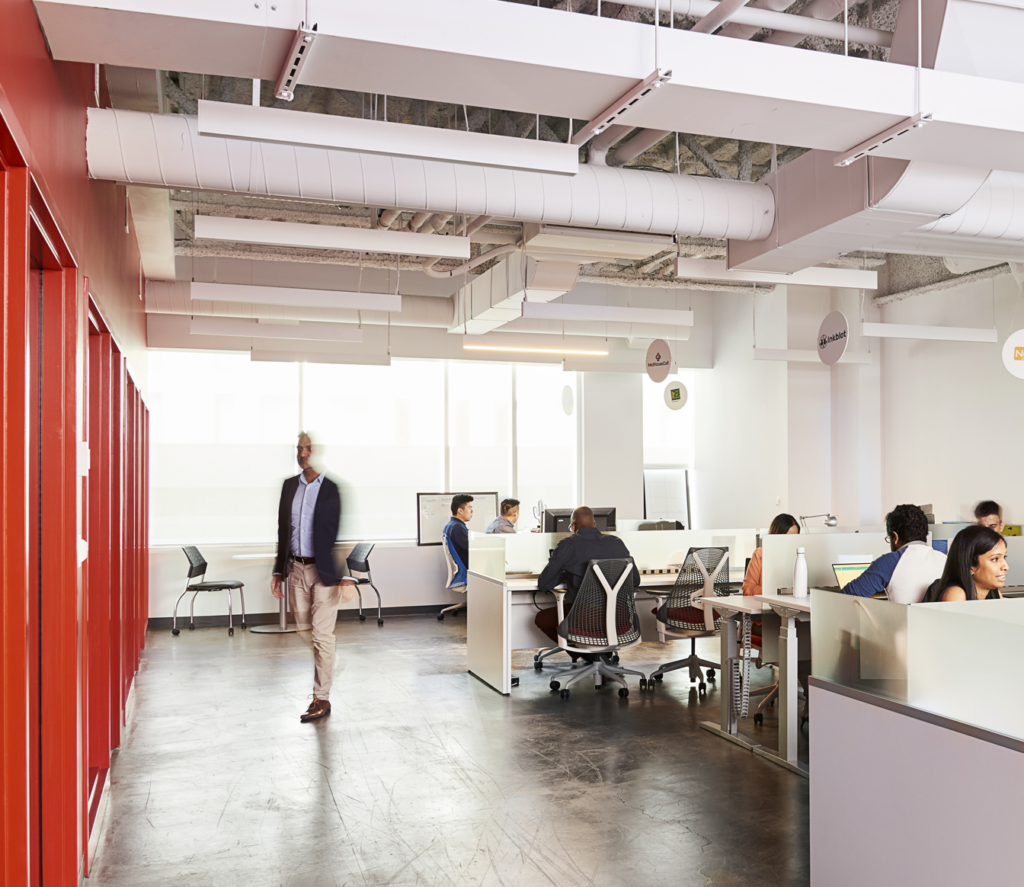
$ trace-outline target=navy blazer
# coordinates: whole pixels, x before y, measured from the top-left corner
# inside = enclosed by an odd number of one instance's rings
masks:
[[[313,545],[315,564],[321,582],[326,586],[336,585],[339,580],[339,573],[334,554],[340,523],[341,506],[339,489],[333,481],[324,475],[315,506],[313,520]],[[299,474],[284,481],[279,507],[277,554],[273,572],[286,577],[290,567],[291,513],[293,500],[299,484]]]

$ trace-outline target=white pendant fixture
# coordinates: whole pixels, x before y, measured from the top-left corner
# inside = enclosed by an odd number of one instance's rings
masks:
[[[362,330],[356,327],[339,324],[288,323],[260,322],[229,318],[213,317],[192,317],[190,324],[190,335],[257,338],[288,339],[335,342],[362,342]]]
[[[862,326],[862,335],[880,338],[893,338],[984,343],[997,343],[997,333],[996,329],[945,327],[910,324],[899,324],[864,322]]]
[[[562,337],[554,335],[533,335],[513,333],[498,334],[491,333],[484,335],[464,335],[463,340],[463,347],[465,351],[517,353],[603,357],[608,355],[609,351],[606,341],[596,337]]]
[[[195,238],[202,239],[310,249],[332,249],[359,252],[370,252],[468,260],[470,256],[470,238],[350,227],[197,215],[195,219]]]
[[[675,277],[685,279],[761,283],[784,285],[804,285],[873,290],[877,289],[877,272],[857,269],[812,267],[789,274],[770,272],[728,269],[726,262],[712,259],[695,259],[679,257],[676,261]]]
[[[777,361],[821,363],[816,350],[754,348],[753,353],[753,360]],[[844,364],[871,364],[871,355],[866,353],[846,351],[837,363]]]
[[[200,100],[198,110],[199,135],[405,157],[428,160],[575,176],[579,168],[577,145],[464,131],[332,115]]]
[[[693,325],[693,312],[689,310],[639,308],[632,307],[552,302],[543,302],[523,301],[522,306],[522,317],[536,319],[572,321],[590,321],[685,326],[689,327]]]
[[[306,289],[282,287],[191,282],[189,295],[192,300],[206,300],[268,305],[316,308],[370,310],[394,312],[401,312],[401,296],[396,294],[360,293],[344,291]]]
[[[368,354],[354,354],[310,351],[288,351],[262,350],[253,348],[250,352],[250,361],[261,362],[309,363],[382,366],[390,366],[391,361],[390,355]]]

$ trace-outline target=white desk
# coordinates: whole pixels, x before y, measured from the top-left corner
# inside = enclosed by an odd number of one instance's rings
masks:
[[[762,746],[754,748],[755,752],[801,775],[808,776],[807,767],[798,760],[798,660],[797,621],[810,622],[811,597],[797,598],[791,595],[763,594],[754,597],[762,604],[762,610],[770,609],[781,618],[779,640],[779,751],[775,752]]]
[[[737,657],[737,630],[742,616],[760,615],[762,611],[762,603],[758,597],[737,594],[724,597],[717,597],[707,603],[723,615],[720,638],[721,646],[721,661],[719,690],[720,698],[720,722],[716,724],[710,721],[701,722],[700,726],[749,750],[757,747],[759,743],[751,743],[741,737],[738,731],[739,714],[733,704],[733,673],[729,662]],[[743,687],[744,694],[749,694],[749,685]]]

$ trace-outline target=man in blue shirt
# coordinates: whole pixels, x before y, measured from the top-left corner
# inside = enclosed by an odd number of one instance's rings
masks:
[[[865,572],[842,589],[844,594],[867,597],[884,591],[890,601],[905,604],[921,603],[930,585],[942,575],[946,559],[945,555],[927,545],[928,523],[924,513],[917,505],[898,505],[886,517],[887,540],[892,551],[875,560]]]
[[[473,496],[466,494],[459,494],[453,497],[451,504],[452,517],[443,529],[443,533],[450,541],[455,552],[461,563],[460,568],[468,568],[468,530],[466,525],[473,515]]]
[[[352,581],[340,582],[334,554],[340,520],[341,501],[337,485],[312,466],[313,444],[308,434],[300,433],[296,449],[300,474],[285,481],[279,505],[278,547],[271,587],[274,597],[282,598],[282,579],[287,575],[290,604],[295,618],[297,631],[311,631],[314,660],[313,701],[300,719],[305,722],[325,717],[332,711],[329,699],[335,663],[335,630],[338,609],[342,599],[342,586],[354,586]],[[355,594],[349,587],[345,589],[346,601]]]

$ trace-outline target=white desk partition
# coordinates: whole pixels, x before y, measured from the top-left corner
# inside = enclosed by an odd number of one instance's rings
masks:
[[[832,567],[833,563],[870,562],[890,550],[883,533],[869,533],[776,535],[765,536],[762,540],[763,549],[762,588],[765,593],[776,593],[779,588],[791,588],[793,583],[793,570],[798,546],[804,548],[808,571],[808,585],[814,587],[835,586],[837,582]]]

